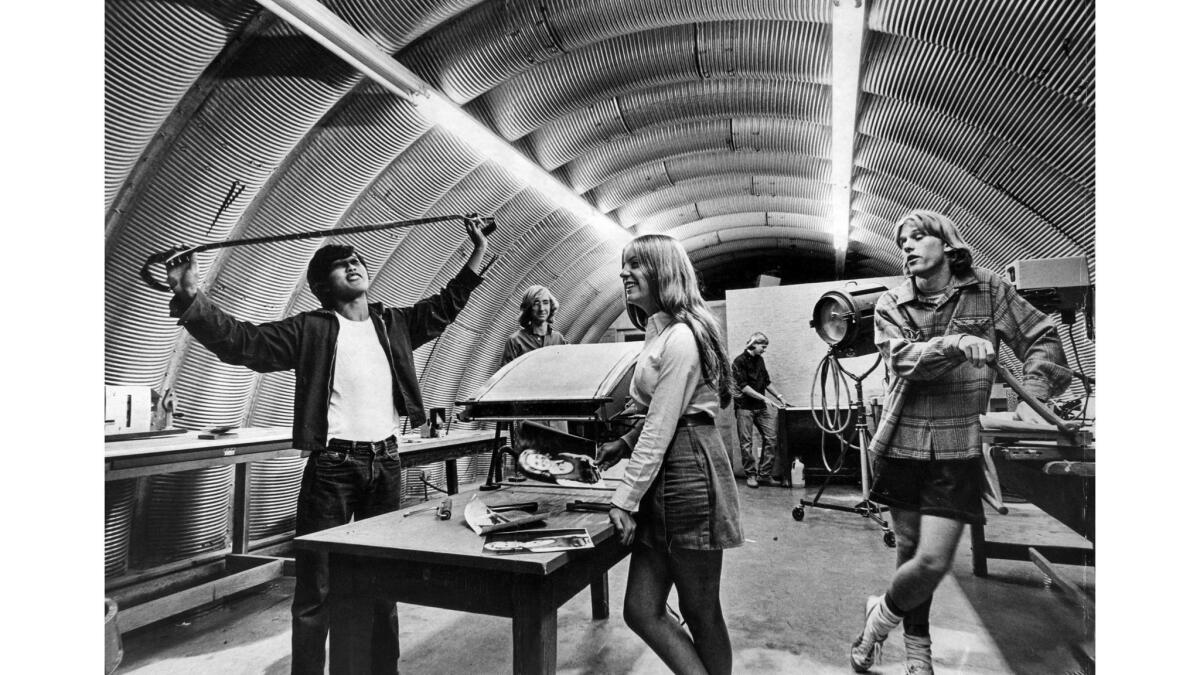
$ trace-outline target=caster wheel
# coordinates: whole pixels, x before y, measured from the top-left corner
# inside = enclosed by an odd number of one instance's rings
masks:
[[[894,532],[888,531],[883,533],[883,540],[886,546],[890,548],[896,548],[896,540]]]
[[[794,507],[792,514],[794,520],[799,521],[803,521],[805,514],[803,505]]]

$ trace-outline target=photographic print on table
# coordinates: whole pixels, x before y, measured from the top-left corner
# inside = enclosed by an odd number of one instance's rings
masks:
[[[594,544],[586,528],[571,528],[569,529],[549,529],[541,530],[496,532],[487,535],[483,549],[485,553],[497,554],[538,553],[575,550],[593,548]]]

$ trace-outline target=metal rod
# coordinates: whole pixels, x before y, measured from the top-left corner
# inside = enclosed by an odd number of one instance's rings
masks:
[[[1007,369],[994,362],[989,365],[996,371],[1009,387],[1013,389],[1023,401],[1029,404],[1031,408],[1047,421],[1064,433],[1073,434],[1078,430],[1071,427],[1025,389]]]
[[[215,249],[316,238],[402,228],[455,220],[466,220],[467,216],[455,214],[451,215],[368,225],[344,227],[241,239],[212,242],[195,246],[183,246],[170,249],[153,254],[147,258],[140,272],[143,279],[151,288],[166,292],[171,291],[168,285],[154,278],[150,270],[150,266],[157,263],[167,264],[176,259]],[[495,218],[485,216],[482,232],[486,237],[496,230]]]

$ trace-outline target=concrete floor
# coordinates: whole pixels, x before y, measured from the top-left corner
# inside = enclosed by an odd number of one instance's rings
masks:
[[[882,591],[894,564],[894,550],[886,548],[875,524],[854,514],[810,508],[803,523],[790,516],[802,490],[781,488],[750,489],[740,485],[745,546],[726,552],[722,599],[735,653],[735,673],[849,673],[848,646],[861,628],[862,604],[867,594]],[[1040,571],[1032,563],[992,560],[988,579],[975,578],[971,572],[969,537],[964,536],[954,570],[940,586],[930,617],[937,673],[1015,673],[1064,674],[1082,672],[1070,645],[1090,639],[1094,623],[1062,593],[1047,586]],[[290,597],[293,580],[282,579],[213,606],[124,635],[125,656],[117,673],[145,675],[181,673],[286,674],[290,667]],[[400,604],[401,673],[508,673],[511,661],[511,623],[506,619]],[[559,611],[558,673],[626,673],[654,675],[670,672],[628,628],[619,615],[629,566],[625,560],[609,573],[613,612],[608,621],[591,621],[588,593],[582,592]],[[1031,505],[1016,504],[1006,517],[989,512],[988,539],[1035,544],[1087,544],[1084,540]],[[891,675],[903,672],[903,638],[895,632],[874,672]],[[1062,575],[1094,597],[1094,568],[1060,567]],[[858,489],[848,485],[831,487],[821,502],[854,504]]]

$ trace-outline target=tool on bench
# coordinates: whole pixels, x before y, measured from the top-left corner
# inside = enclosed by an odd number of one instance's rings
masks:
[[[538,502],[534,501],[528,502],[518,502],[489,506],[493,512],[524,511],[531,513],[536,513],[539,507]]]
[[[595,512],[608,513],[612,507],[611,503],[605,502],[594,502],[579,500],[573,500],[566,505],[566,511],[587,512]]]
[[[404,518],[421,513],[424,513],[436,509],[436,514],[439,520],[448,520],[451,518],[452,504],[452,498],[448,497],[438,504],[411,511],[404,513],[402,517]]]

